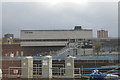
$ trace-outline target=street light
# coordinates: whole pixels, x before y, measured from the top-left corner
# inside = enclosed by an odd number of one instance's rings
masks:
[[[82,42],[84,50],[84,54],[83,54],[85,57],[85,46],[86,42],[85,44],[85,39],[83,39],[83,42]]]

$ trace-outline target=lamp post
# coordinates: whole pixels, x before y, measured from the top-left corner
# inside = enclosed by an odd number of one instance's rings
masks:
[[[93,46],[93,56],[95,56],[95,46]]]
[[[84,54],[85,57],[85,40],[84,38],[83,42]]]

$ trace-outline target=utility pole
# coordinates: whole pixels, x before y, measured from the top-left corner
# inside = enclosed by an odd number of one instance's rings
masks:
[[[85,52],[85,40],[84,38],[83,43],[84,53],[84,57],[86,55]]]

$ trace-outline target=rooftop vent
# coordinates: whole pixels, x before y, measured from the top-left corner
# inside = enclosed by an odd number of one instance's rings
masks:
[[[76,26],[75,25],[74,30],[82,30],[82,27],[80,26]]]

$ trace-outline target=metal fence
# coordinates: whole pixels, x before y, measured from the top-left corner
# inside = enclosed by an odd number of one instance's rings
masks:
[[[4,74],[3,72],[3,78],[21,78],[22,76],[22,70],[23,68],[27,69],[27,67],[10,67],[7,69],[3,69]],[[65,70],[69,69],[67,68],[62,67],[64,68],[62,68],[58,67],[54,67],[50,69],[52,69],[53,78],[55,76],[59,76],[60,77],[65,75]],[[33,67],[33,78],[40,78],[42,75],[42,67]],[[80,77],[81,73],[81,69],[79,68],[72,68],[74,69],[70,68],[72,69],[68,68],[71,70],[71,69],[74,70],[75,75],[74,73],[75,77],[79,77],[78,76]]]

